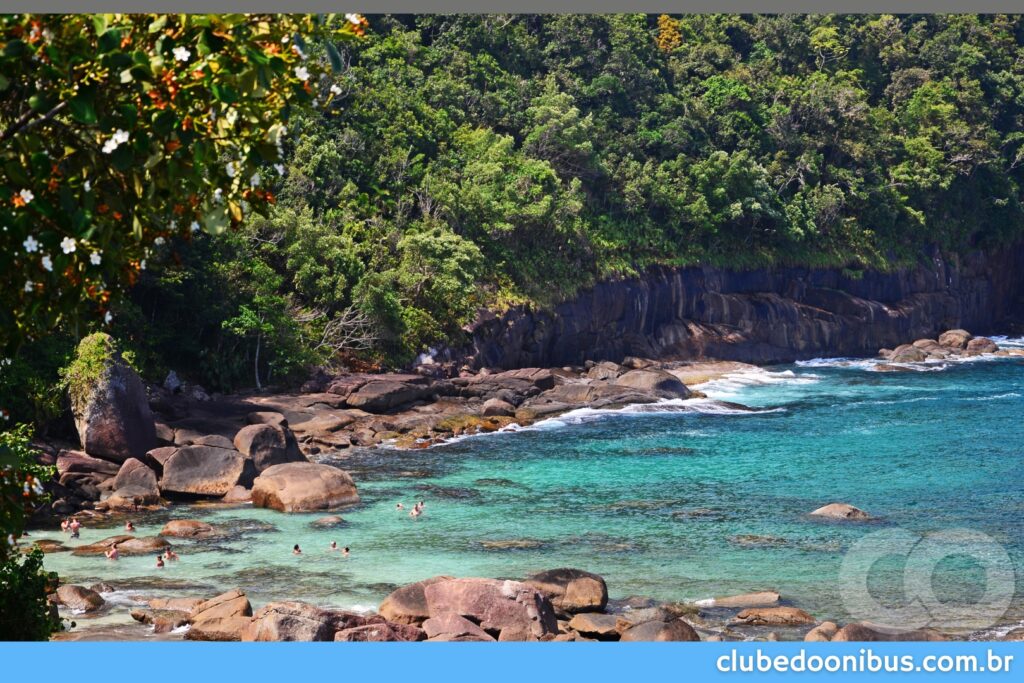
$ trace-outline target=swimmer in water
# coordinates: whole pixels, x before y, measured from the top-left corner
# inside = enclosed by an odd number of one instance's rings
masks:
[[[300,555],[302,551],[301,550],[299,544],[295,544],[293,548],[293,554],[296,555]]]
[[[345,547],[343,550],[343,555],[344,557],[348,557],[350,553],[350,551],[349,547]]]
[[[161,555],[157,555],[156,562],[156,567],[158,568],[162,568],[165,566],[163,558]]]
[[[339,550],[336,541],[332,541],[330,544],[330,550],[333,551]]]
[[[396,510],[404,510],[404,505],[400,502],[396,504]]]
[[[133,522],[129,520],[129,521],[126,522],[125,527],[125,531],[128,532],[134,532],[135,528]]]
[[[119,552],[116,545],[112,545],[109,549],[105,551],[105,556],[110,560],[119,560]]]

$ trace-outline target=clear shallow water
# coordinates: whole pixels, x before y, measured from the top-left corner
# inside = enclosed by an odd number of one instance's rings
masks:
[[[637,595],[666,600],[694,600],[741,591],[772,589],[821,618],[846,617],[835,583],[844,551],[864,535],[893,526],[920,533],[960,526],[984,532],[1003,545],[1024,575],[1024,357],[934,365],[929,372],[875,373],[872,361],[815,361],[732,376],[702,386],[711,398],[742,403],[759,409],[748,413],[700,399],[616,412],[584,410],[522,430],[469,438],[424,451],[366,450],[335,461],[353,473],[364,503],[342,513],[346,526],[320,531],[309,524],[324,514],[288,515],[245,507],[180,507],[137,520],[138,535],[154,535],[169,517],[204,519],[224,528],[227,535],[210,541],[175,541],[182,559],[158,571],[151,556],[112,561],[63,553],[47,555],[45,564],[70,582],[108,581],[121,589],[114,599],[137,595],[206,595],[239,585],[256,604],[283,598],[372,610],[394,586],[436,575],[515,577],[558,566],[576,566],[605,576],[613,599]],[[879,518],[869,523],[828,523],[806,514],[831,501],[850,502]],[[970,593],[981,578],[973,565],[953,562],[935,580]],[[394,509],[398,500],[410,507],[416,499],[426,500],[426,515],[415,520]],[[87,528],[80,542],[88,543],[121,531]],[[881,596],[898,590],[882,572],[874,581]],[[353,549],[348,559],[326,549],[332,539]],[[1018,601],[1003,622],[1016,625],[1024,616]],[[294,542],[302,545],[302,556],[290,554]]]

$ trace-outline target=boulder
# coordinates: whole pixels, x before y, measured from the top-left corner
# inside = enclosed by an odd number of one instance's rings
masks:
[[[690,625],[681,619],[675,619],[667,622],[657,621],[649,621],[634,626],[624,631],[620,637],[620,642],[695,642],[700,641],[700,637]]]
[[[346,401],[349,406],[376,413],[384,412],[429,396],[434,390],[418,377],[416,383],[386,380],[368,382],[347,397]]]
[[[360,500],[354,483],[348,473],[332,466],[306,462],[275,465],[265,470],[253,483],[252,500],[255,507],[264,507],[286,512],[293,512],[331,509],[356,503]]]
[[[216,617],[193,623],[185,636],[185,640],[200,641],[241,641],[243,632],[248,628],[252,619],[248,617],[240,617]]]
[[[728,607],[732,608],[755,607],[765,607],[777,605],[781,595],[773,591],[762,591],[758,592],[729,596],[723,596],[705,600],[696,601],[697,606],[702,607]]]
[[[200,598],[150,598],[147,603],[152,610],[175,611],[187,612],[190,616],[195,612],[198,607],[206,601]]]
[[[804,642],[830,642],[838,630],[838,626],[834,622],[826,621],[809,631],[805,636]]]
[[[220,500],[225,503],[242,503],[251,502],[252,498],[251,490],[243,486],[239,485],[234,487],[226,494]]]
[[[921,362],[927,359],[927,353],[921,349],[910,344],[904,344],[896,348],[888,358],[892,362],[904,363],[911,362]]]
[[[378,623],[372,623],[340,630],[335,633],[334,642],[414,642],[423,640],[425,636],[423,630],[413,626],[387,623],[382,621]]]
[[[241,634],[241,641],[332,641],[336,632],[336,622],[332,613],[309,604],[295,601],[270,603],[258,610],[254,615],[249,625]]]
[[[1000,640],[1007,642],[1024,642],[1024,627],[1020,627],[1011,630],[1004,635]]]
[[[96,592],[82,586],[74,585],[62,585],[57,590],[57,598],[59,602],[74,612],[86,613],[95,611],[101,608],[105,603],[104,599]]]
[[[131,610],[131,617],[141,623],[153,626],[153,633],[168,633],[179,627],[189,624],[191,620],[188,612],[179,610],[136,609]]]
[[[135,538],[130,535],[116,535],[91,544],[79,546],[72,551],[72,554],[76,556],[102,555],[113,546]]]
[[[128,458],[122,465],[113,482],[113,491],[128,489],[135,491],[142,491],[158,498],[159,494],[157,482],[157,477],[153,470],[140,460],[135,458]],[[133,496],[139,493],[132,493]]]
[[[944,332],[939,336],[938,341],[939,345],[948,348],[962,350],[967,348],[969,342],[973,339],[973,335],[967,331],[962,329],[955,329]]]
[[[568,623],[569,628],[584,636],[601,640],[615,640],[619,638],[618,623],[618,618],[614,615],[590,613],[582,613],[574,616]]]
[[[523,581],[546,596],[557,611],[567,614],[574,614],[582,612],[601,612],[607,604],[608,594],[606,582],[602,577],[579,569],[563,568],[550,570],[533,575]]]
[[[119,472],[119,465],[110,461],[92,457],[80,451],[68,450],[61,450],[56,461],[57,473],[62,476],[67,473],[86,473],[113,476]]]
[[[243,617],[247,619],[253,615],[252,607],[244,592],[239,589],[233,589],[204,602],[194,608],[192,619],[194,624],[213,619]]]
[[[32,542],[32,547],[38,549],[45,554],[69,551],[72,549],[65,546],[63,541],[52,539],[37,539]]]
[[[1000,349],[994,341],[985,337],[975,337],[969,341],[966,347],[965,353],[970,356],[994,353]]]
[[[423,622],[422,629],[428,639],[435,639],[441,637],[449,640],[462,636],[473,636],[482,641],[492,641],[496,640],[478,625],[461,616],[451,613],[448,613],[432,617]]]
[[[148,451],[157,446],[154,418],[150,409],[144,385],[133,369],[115,355],[106,365],[99,377],[88,390],[88,395],[72,398],[72,410],[82,446],[86,453],[116,462],[123,462],[131,457],[140,458]]]
[[[180,537],[183,538],[207,537],[216,534],[214,527],[207,523],[196,520],[172,520],[167,522],[159,533],[160,536]]]
[[[603,381],[612,380],[622,374],[623,370],[618,364],[608,361],[604,361],[594,365],[587,371],[586,376],[590,379]]]
[[[832,642],[857,642],[914,641],[948,641],[947,637],[932,629],[923,629],[903,631],[882,628],[876,625],[864,623],[852,623],[844,626],[837,631],[832,638]]]
[[[230,450],[236,450],[231,439],[219,434],[209,434],[193,439],[192,445],[202,445]]]
[[[835,519],[848,520],[865,520],[871,518],[866,512],[846,503],[830,503],[815,510],[810,513],[811,515]]]
[[[430,616],[448,613],[457,614],[477,622],[484,631],[498,635],[499,640],[535,640],[557,633],[557,622],[551,603],[545,596],[526,584],[517,581],[477,578],[466,578],[441,581],[425,586],[423,591]]]
[[[235,435],[234,444],[238,451],[252,460],[257,472],[263,472],[271,466],[294,462],[309,462],[299,449],[297,441],[291,431],[285,427],[262,423],[246,426]]]
[[[237,452],[215,447],[191,445],[183,447],[165,461],[163,475],[160,481],[160,492],[180,495],[221,497],[237,485],[250,485],[255,474],[252,462]]]
[[[420,625],[431,616],[427,604],[424,592],[426,587],[438,582],[449,580],[453,577],[443,576],[438,576],[400,587],[387,596],[378,608],[378,613],[388,621],[401,624]]]
[[[688,398],[692,392],[675,376],[665,371],[657,369],[639,369],[629,371],[613,380],[612,384],[617,386],[630,388],[653,394],[662,398]]]
[[[164,465],[179,449],[177,446],[165,446],[148,451],[145,456],[144,461],[156,472],[158,476],[162,476]]]
[[[168,541],[160,537],[155,536],[153,537],[147,537],[131,538],[116,544],[118,552],[122,555],[140,555],[157,554],[161,552],[172,545]]]
[[[482,414],[485,416],[511,416],[515,414],[515,407],[506,401],[496,398],[492,398],[485,401],[482,408]]]
[[[767,608],[751,608],[742,610],[733,621],[732,625],[779,626],[794,626],[814,624],[815,618],[805,611],[794,607],[769,607]]]
[[[320,518],[310,523],[310,526],[320,529],[327,529],[345,526],[346,522],[340,515],[332,515]]]

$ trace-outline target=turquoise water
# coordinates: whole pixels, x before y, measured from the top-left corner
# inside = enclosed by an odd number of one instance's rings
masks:
[[[278,599],[302,599],[322,604],[371,609],[395,586],[434,575],[517,577],[559,565],[584,568],[606,577],[612,597],[646,596],[663,600],[694,600],[741,591],[776,589],[790,602],[824,619],[846,616],[835,583],[844,552],[859,539],[881,529],[897,527],[920,533],[960,526],[981,531],[1003,545],[1020,571],[1024,554],[1024,357],[931,365],[926,372],[877,373],[872,362],[821,361],[743,373],[703,386],[710,398],[738,402],[758,409],[754,412],[733,410],[714,400],[696,400],[616,412],[584,410],[522,430],[469,438],[423,451],[366,450],[332,461],[354,474],[364,503],[343,513],[344,527],[320,531],[309,524],[323,514],[287,515],[244,507],[180,507],[137,520],[138,534],[150,535],[171,517],[204,519],[224,528],[226,535],[209,541],[177,541],[182,560],[157,571],[153,558],[78,558],[65,553],[47,555],[46,564],[71,582],[110,581],[125,601],[132,595],[205,595],[238,585],[257,603]],[[850,502],[878,518],[868,523],[829,523],[806,514],[832,501]],[[951,562],[935,580],[969,593],[983,577],[970,563]],[[394,509],[397,501],[409,506],[419,498],[426,502],[426,515],[416,520]],[[119,530],[86,528],[81,543],[98,540]],[[879,594],[896,591],[883,571],[874,581]],[[1016,602],[1002,623],[1017,624],[1024,614]],[[331,540],[353,549],[349,558],[327,549]],[[302,545],[302,556],[291,554],[294,542]]]

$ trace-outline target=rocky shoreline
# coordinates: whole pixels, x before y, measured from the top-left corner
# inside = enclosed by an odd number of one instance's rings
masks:
[[[318,374],[298,394],[215,396],[170,380],[161,387],[146,387],[116,360],[76,419],[83,449],[55,442],[40,443],[44,461],[56,465],[59,479],[48,485],[55,502],[36,516],[37,524],[51,529],[55,516],[113,516],[203,501],[252,505],[287,512],[333,510],[359,502],[357,484],[341,468],[316,461],[325,457],[343,465],[346,452],[362,447],[425,448],[458,436],[522,426],[581,408],[607,408],[668,402],[710,401],[692,386],[756,367],[736,362],[673,360],[659,361],[630,357],[617,364],[609,361],[551,369],[527,368],[507,372],[425,365],[408,374]],[[273,602],[255,611],[240,590],[212,598],[138,598],[143,604],[131,615],[158,633],[185,633],[188,639],[219,640],[693,640],[705,639],[912,640],[948,638],[939,632],[892,632],[869,625],[822,622],[768,590],[745,596],[726,596],[701,604],[660,604],[649,601],[609,606],[605,579],[578,569],[559,569],[519,580],[439,577],[400,588],[384,601],[374,616],[292,602]],[[950,330],[937,337],[881,350],[878,371],[913,371],[927,364],[974,356],[1023,354],[962,330]],[[175,538],[217,533],[211,525],[198,521],[175,521],[154,537],[119,535],[73,549],[75,555],[100,555],[114,547],[122,555],[163,553]],[[104,609],[103,590],[63,585],[52,599],[69,610],[86,614]],[[868,515],[847,504],[831,503],[809,514],[855,523]],[[48,553],[69,550],[59,541],[40,539],[34,543]]]

